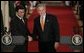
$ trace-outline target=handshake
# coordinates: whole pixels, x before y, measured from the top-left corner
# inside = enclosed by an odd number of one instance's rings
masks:
[[[28,40],[29,42],[34,40],[33,39],[31,36],[30,36],[28,36]]]

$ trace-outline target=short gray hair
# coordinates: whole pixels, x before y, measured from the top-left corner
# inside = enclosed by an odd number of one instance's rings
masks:
[[[39,4],[38,3],[37,8],[42,7],[46,7],[46,4],[41,4],[43,3]]]

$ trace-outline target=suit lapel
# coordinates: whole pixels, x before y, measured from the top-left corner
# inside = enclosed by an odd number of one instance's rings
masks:
[[[38,21],[38,25],[39,27],[38,28],[42,31],[41,25],[40,22],[40,15]]]
[[[45,23],[44,30],[45,32],[48,27],[48,24],[49,20],[47,16],[47,15],[46,13]]]
[[[25,22],[24,24],[22,20],[21,20],[16,16],[19,23],[23,25],[21,26],[25,26]]]

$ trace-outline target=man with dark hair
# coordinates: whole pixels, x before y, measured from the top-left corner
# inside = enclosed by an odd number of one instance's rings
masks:
[[[17,6],[23,5],[21,6],[25,7],[26,3],[26,1],[9,1],[9,15],[12,19],[14,17],[16,13],[15,12],[16,5]]]
[[[26,18],[24,18],[24,16],[25,10],[23,6],[18,6],[14,9],[16,9],[16,15],[11,21],[10,26],[11,30],[11,34],[14,36],[21,36],[21,35],[25,37],[25,39],[26,39],[24,44],[22,45],[16,45],[13,51],[16,52],[27,52],[27,48],[28,38],[29,31],[27,29],[26,24],[25,26],[26,22]]]

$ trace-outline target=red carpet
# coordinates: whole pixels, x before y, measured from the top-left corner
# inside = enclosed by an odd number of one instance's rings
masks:
[[[73,36],[74,32],[73,34],[73,27],[77,27],[78,26],[77,21],[73,12],[72,8],[70,7],[49,7],[48,5],[47,10],[47,12],[56,16],[57,16],[58,22],[59,22],[60,30],[60,36]],[[35,22],[33,22],[35,18],[37,15],[37,13],[35,9],[33,13],[28,20],[28,26],[27,24],[29,31],[30,29],[31,34],[33,30],[33,23]],[[38,52],[38,44],[37,43],[39,42],[35,41],[31,41],[33,42],[28,43],[28,52]],[[59,52],[69,52],[73,50],[67,45],[60,44],[60,45],[57,50]]]

